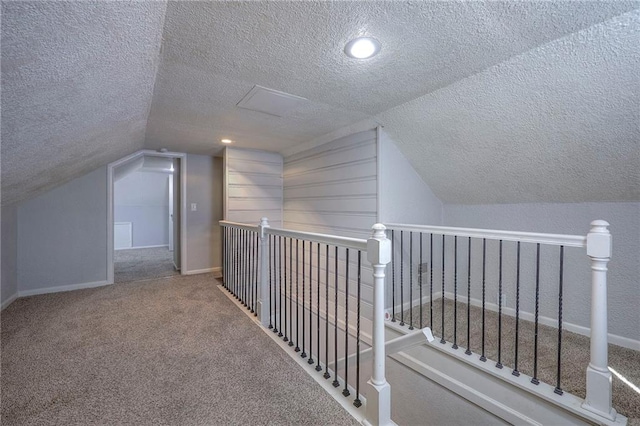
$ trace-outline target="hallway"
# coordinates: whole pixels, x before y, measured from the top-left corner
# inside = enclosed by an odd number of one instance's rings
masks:
[[[173,252],[171,252],[165,247],[148,248],[119,250],[114,251],[114,283],[120,283],[157,278],[168,277],[181,274],[175,268],[173,262]]]

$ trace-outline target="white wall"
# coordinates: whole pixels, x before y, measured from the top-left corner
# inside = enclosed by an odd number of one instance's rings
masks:
[[[261,218],[267,216],[272,227],[282,227],[283,189],[283,160],[281,154],[254,150],[245,150],[226,147],[224,156],[225,180],[224,190],[225,219],[230,221],[253,224],[258,224]]]
[[[17,297],[18,293],[17,266],[17,232],[18,228],[17,223],[17,207],[13,205],[2,207],[1,212],[1,270],[0,298],[3,309]]]
[[[201,155],[187,155],[187,210],[186,214],[187,236],[187,242],[186,246],[187,258],[186,272],[207,271],[221,266],[221,238],[219,222],[223,218],[222,195],[222,180],[223,168],[222,159]],[[196,203],[197,211],[191,211],[191,203]]]
[[[114,216],[115,222],[132,222],[133,248],[168,245],[169,209],[168,184],[169,174],[165,173],[136,171],[117,181],[114,185]]]
[[[26,202],[18,207],[18,269],[19,289],[21,296],[63,286],[91,283],[104,283],[107,278],[106,252],[107,248],[107,167],[102,167]]]
[[[377,163],[376,130],[368,130],[349,135],[313,148],[287,156],[284,161],[284,228],[358,238],[367,238],[371,233],[371,227],[377,220]],[[362,316],[370,319],[372,310],[372,270],[364,255],[362,261]],[[356,309],[357,273],[357,253],[351,249],[349,263],[349,308],[352,312]],[[340,249],[338,257],[339,265],[339,291],[344,293],[346,254],[345,249]],[[325,247],[321,247],[321,276],[324,277]],[[330,251],[329,259],[331,276],[334,263],[334,252]],[[317,262],[317,245],[313,246],[313,262],[315,270]],[[340,295],[340,311],[344,303],[344,295]],[[368,322],[363,322],[364,330],[368,328]],[[330,282],[330,294],[335,285]]]
[[[611,223],[610,230],[613,236],[613,252],[608,274],[609,326],[610,333],[629,339],[640,341],[640,249],[640,203],[555,203],[551,204],[457,205],[444,204],[444,224],[448,226],[469,227],[569,234],[586,235],[592,220],[603,219]],[[567,250],[565,281],[564,315],[567,322],[589,327],[590,285],[590,275],[589,262],[583,250]],[[549,277],[549,284],[543,295],[551,312],[557,304],[557,277]],[[514,271],[513,247],[504,247],[510,251],[510,258],[505,259],[505,270]],[[525,310],[530,311],[532,307],[531,287],[525,293]],[[507,305],[513,305],[514,297],[513,289],[510,284],[507,289]],[[557,258],[549,256],[550,269],[555,276],[557,269]],[[532,273],[530,266],[527,275]]]
[[[404,223],[430,225],[441,225],[443,204],[423,180],[387,133],[381,129],[379,141],[380,145],[378,162],[379,166],[378,174],[379,184],[379,221],[383,223]]]
[[[371,232],[371,227],[377,220],[377,175],[376,130],[370,130],[353,134],[305,151],[286,157],[284,163],[284,221],[287,228],[359,238],[367,238]]]

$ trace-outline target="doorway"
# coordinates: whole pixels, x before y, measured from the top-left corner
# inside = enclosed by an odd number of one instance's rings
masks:
[[[108,245],[107,249],[108,279],[110,283],[122,283],[167,277],[182,273],[181,266],[186,263],[186,253],[184,249],[185,224],[183,211],[186,207],[185,190],[186,155],[179,153],[141,151],[108,165]]]

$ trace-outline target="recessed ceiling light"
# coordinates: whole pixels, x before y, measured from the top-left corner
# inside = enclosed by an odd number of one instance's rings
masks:
[[[234,142],[230,139],[221,139],[221,143],[226,144],[230,144]]]
[[[370,37],[361,37],[354,39],[347,43],[344,50],[346,54],[350,57],[358,59],[366,59],[376,55],[380,50],[381,46],[379,42],[375,39]]]

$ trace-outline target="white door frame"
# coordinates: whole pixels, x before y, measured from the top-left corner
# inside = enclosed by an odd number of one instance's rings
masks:
[[[186,226],[187,198],[186,181],[187,163],[186,165],[187,156],[185,153],[169,152],[161,152],[150,150],[141,150],[109,164],[107,168],[107,284],[114,284],[114,262],[113,258],[114,252],[114,168],[141,157],[149,156],[180,159],[180,184],[181,188],[180,201],[180,250],[181,274],[185,276],[187,263]]]

